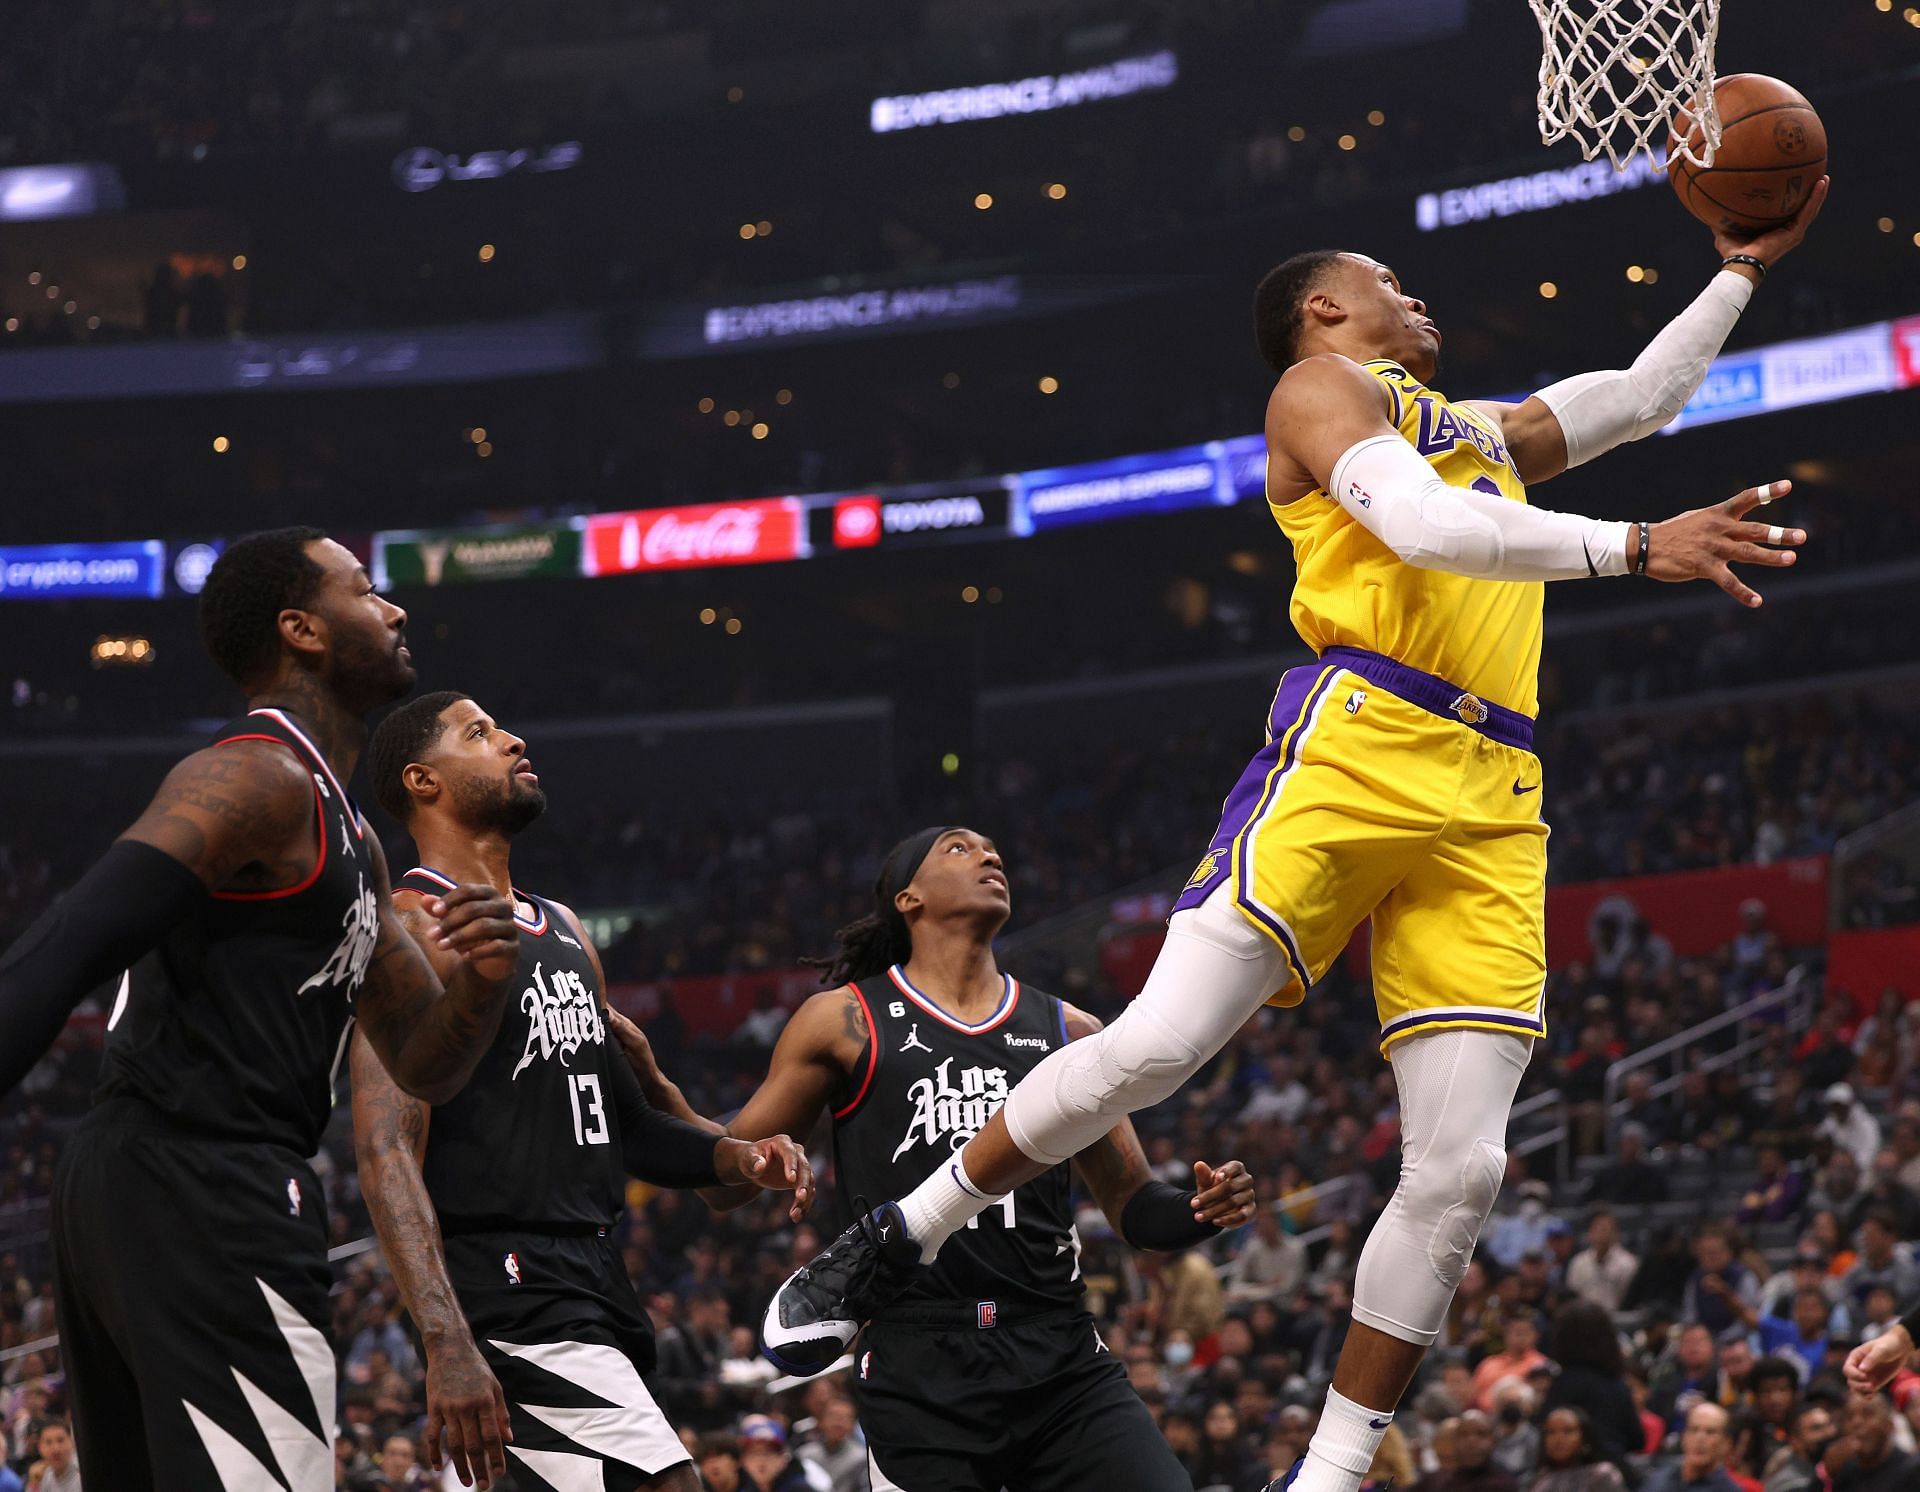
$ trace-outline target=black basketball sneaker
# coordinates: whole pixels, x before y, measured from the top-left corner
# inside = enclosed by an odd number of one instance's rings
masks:
[[[809,1378],[829,1368],[849,1347],[865,1323],[880,1309],[908,1288],[922,1269],[919,1247],[908,1237],[902,1212],[890,1201],[871,1212],[865,1211],[821,1254],[790,1276],[776,1293],[762,1320],[763,1355],[788,1374]]]

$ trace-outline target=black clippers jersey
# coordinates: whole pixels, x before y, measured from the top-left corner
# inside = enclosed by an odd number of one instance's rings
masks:
[[[513,895],[520,950],[514,988],[493,1043],[458,1096],[432,1110],[422,1175],[445,1230],[453,1232],[501,1229],[572,1231],[611,1224],[624,1202],[625,1169],[609,1065],[623,1060],[603,1017],[592,963],[570,925],[550,904],[516,889]],[[456,884],[433,870],[415,868],[400,879],[398,886],[437,897]]]
[[[305,1157],[318,1151],[357,992],[366,974],[379,926],[372,857],[361,815],[317,749],[293,720],[278,709],[259,709],[234,722],[214,742],[274,741],[293,751],[312,778],[320,846],[312,872],[302,884],[279,891],[213,892],[198,916],[178,926],[133,968],[109,1019],[98,1097],[135,1096],[185,1129],[232,1139],[279,1144]]]
[[[833,1115],[837,1184],[850,1211],[856,1194],[872,1202],[909,1193],[984,1126],[1020,1079],[1066,1040],[1062,1002],[1004,975],[1006,993],[998,1011],[978,1027],[964,1026],[910,986],[899,966],[854,986],[866,1009],[871,1036],[855,1073],[855,1096]],[[896,1303],[904,1308],[982,1301],[1046,1310],[1080,1303],[1078,1240],[1073,1230],[1068,1167],[1062,1165],[1027,1183],[951,1236],[934,1263]]]

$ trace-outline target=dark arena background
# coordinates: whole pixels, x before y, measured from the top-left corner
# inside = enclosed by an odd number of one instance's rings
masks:
[[[1284,670],[1311,659],[1288,621],[1294,563],[1262,500],[1268,374],[1252,341],[1252,288],[1294,251],[1350,247],[1388,262],[1446,331],[1444,388],[1508,400],[1587,368],[1624,367],[1715,272],[1714,246],[1643,155],[1623,174],[1537,136],[1538,30],[1521,0],[555,0],[537,7],[435,0],[12,0],[0,76],[0,946],[10,944],[142,809],[165,771],[241,707],[200,646],[195,597],[224,544],[283,523],[325,527],[405,609],[422,690],[463,689],[528,742],[552,807],[516,846],[515,882],[569,901],[603,951],[609,1003],[638,1023],[695,1110],[725,1120],[751,1093],[839,927],[868,909],[885,848],[925,823],[975,826],[1004,854],[1014,915],[996,951],[1006,969],[1110,1022],[1139,989]],[[1669,429],[1553,484],[1548,506],[1612,519],[1675,513],[1784,475],[1808,546],[1750,615],[1712,587],[1620,579],[1549,587],[1539,726],[1549,840],[1547,1023],[1513,1113],[1501,1200],[1367,1485],[1425,1489],[1920,1488],[1920,1374],[1855,1403],[1839,1365],[1920,1299],[1920,393],[1919,12],[1896,0],[1725,0],[1717,67],[1783,76],[1818,107],[1830,137],[1832,197]],[[1364,931],[1297,1010],[1266,1009],[1170,1101],[1135,1117],[1156,1175],[1190,1187],[1192,1159],[1242,1159],[1258,1185],[1258,1221],[1180,1255],[1133,1252],[1084,1198],[1077,1226],[1089,1309],[1197,1488],[1257,1492],[1304,1453],[1348,1324],[1355,1261],[1399,1174],[1399,1104],[1377,1041]],[[821,1200],[798,1226],[777,1196],[720,1216],[693,1195],[631,1182],[616,1241],[660,1337],[650,1388],[716,1492],[867,1488],[850,1372],[790,1383],[756,1349],[768,1296],[851,1219],[824,1132],[811,1145]],[[0,1456],[27,1487],[78,1487],[43,1430],[68,1412],[48,1213],[54,1167],[98,1077],[111,983],[0,1109]],[[344,1075],[319,1172],[332,1244],[338,1488],[454,1487],[427,1469],[425,1362],[360,1197]],[[1580,1407],[1595,1375],[1625,1382],[1640,1423],[1612,1478],[1552,1459],[1551,1406]],[[1800,1403],[1827,1409],[1833,1438],[1794,1480]],[[1732,1414],[1703,1471],[1686,1420],[1703,1401]],[[353,785],[397,870],[415,862],[363,779]],[[98,1217],[132,1251],[171,1218]]]

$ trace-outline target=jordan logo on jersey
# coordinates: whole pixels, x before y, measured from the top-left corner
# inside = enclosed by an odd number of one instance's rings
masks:
[[[378,909],[375,896],[362,875],[359,879],[359,892],[342,916],[343,938],[319,971],[299,986],[297,993],[303,994],[312,988],[345,985],[350,996],[363,982],[376,941],[378,924]]]
[[[912,1050],[917,1050],[932,1054],[932,1049],[919,1039],[916,1021],[911,1027],[906,1039],[898,1050],[903,1053]]]
[[[524,990],[519,1004],[530,1020],[525,1051],[510,1076],[514,1080],[537,1056],[550,1060],[557,1055],[563,1067],[570,1065],[571,1057],[584,1043],[602,1044],[607,1031],[596,999],[581,977],[572,970],[556,970],[549,976],[543,976],[541,965],[535,964],[533,983]]]
[[[896,1161],[919,1142],[936,1148],[943,1139],[955,1151],[972,1138],[1005,1102],[1009,1092],[1006,1069],[969,1067],[960,1071],[958,1088],[952,1084],[953,1057],[939,1062],[933,1076],[917,1079],[909,1088],[906,1096],[915,1109],[903,1138],[891,1157]]]

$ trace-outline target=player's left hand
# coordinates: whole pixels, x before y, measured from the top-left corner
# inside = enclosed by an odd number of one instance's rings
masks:
[[[487,885],[462,885],[431,901],[424,910],[439,923],[434,933],[435,946],[460,958],[485,980],[498,981],[512,977],[518,965],[518,930],[513,918],[512,898]]]
[[[1225,1230],[1241,1226],[1253,1219],[1256,1208],[1254,1180],[1242,1162],[1231,1159],[1217,1168],[1197,1160],[1193,1167],[1196,1185],[1192,1206],[1197,1220]]]
[[[1830,178],[1824,174],[1816,183],[1798,212],[1785,224],[1749,238],[1717,230],[1714,235],[1715,248],[1723,258],[1736,254],[1751,254],[1770,267],[1802,242],[1808,229],[1819,214],[1828,194]]]
[[[812,1171],[804,1148],[786,1135],[778,1135],[754,1142],[723,1139],[716,1146],[716,1172],[721,1185],[749,1185],[771,1191],[793,1191],[793,1200],[787,1214],[796,1223],[805,1217],[813,1202],[815,1189]]]

